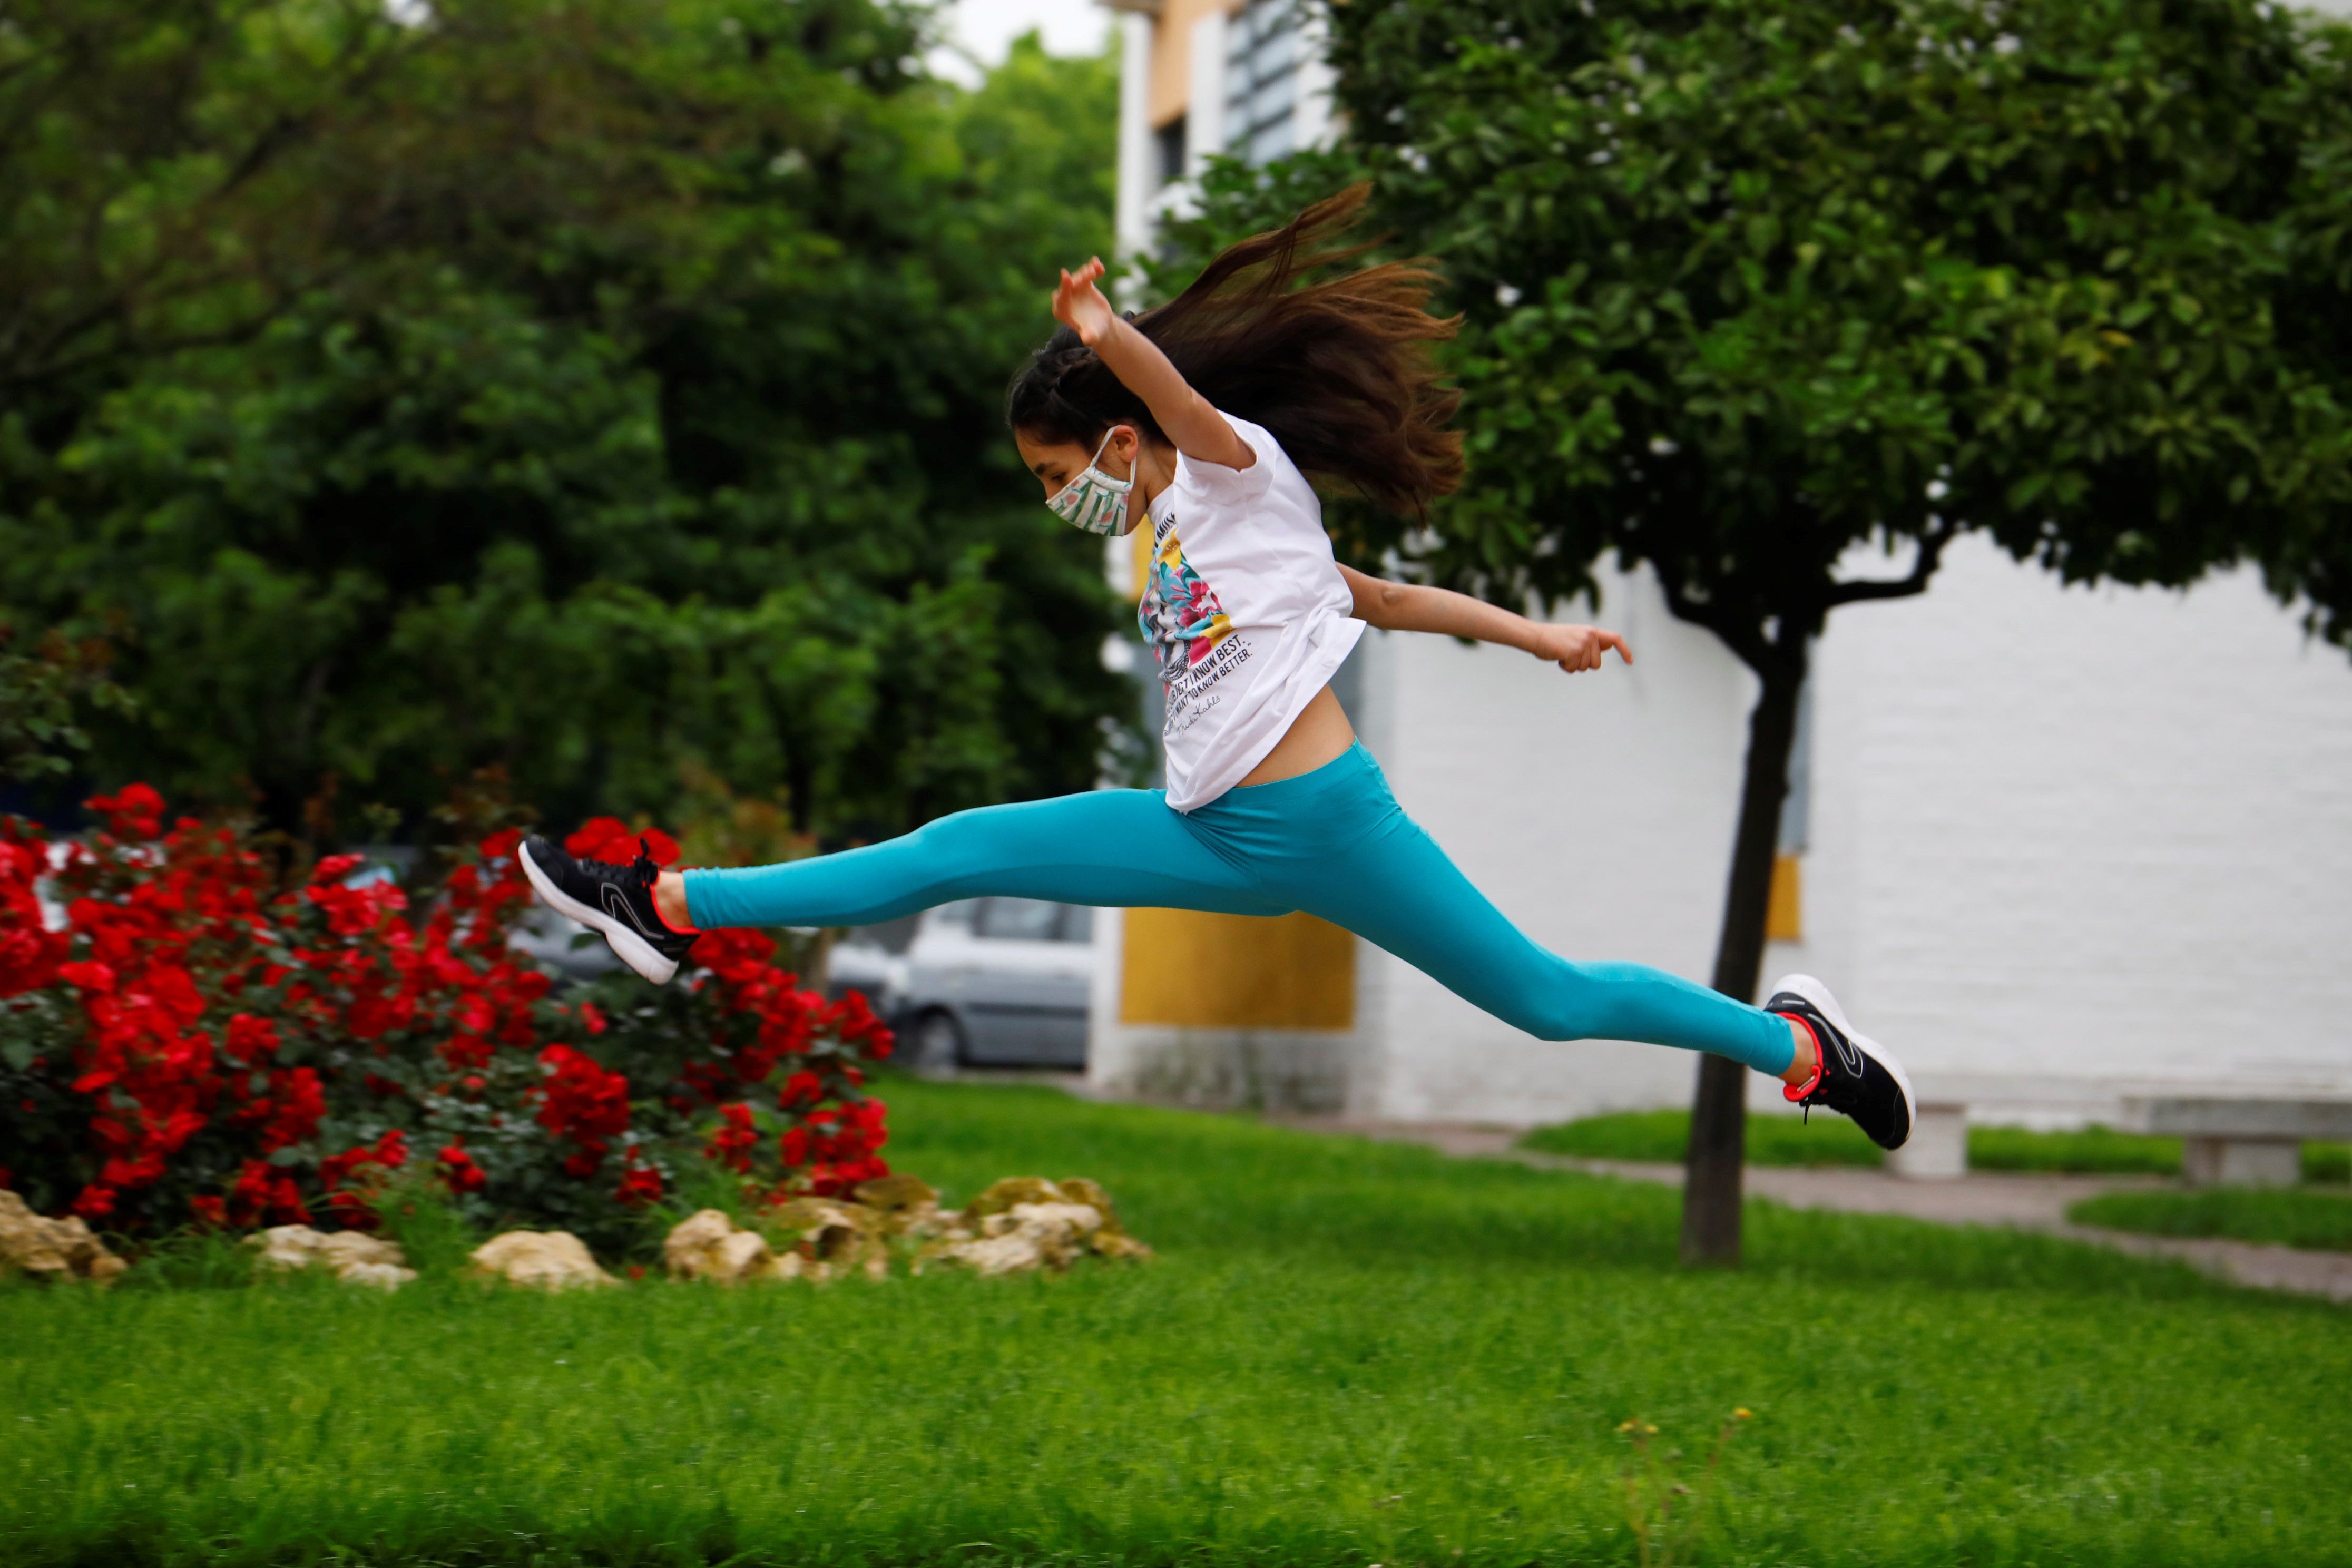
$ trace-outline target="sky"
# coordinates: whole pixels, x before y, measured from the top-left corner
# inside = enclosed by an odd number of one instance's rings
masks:
[[[1034,27],[1042,29],[1047,51],[1056,54],[1090,54],[1101,49],[1108,35],[1109,13],[1090,0],[953,0],[945,9],[950,39],[988,66],[1003,60],[1013,37]],[[974,74],[943,48],[932,60],[933,68],[958,79],[971,80]]]

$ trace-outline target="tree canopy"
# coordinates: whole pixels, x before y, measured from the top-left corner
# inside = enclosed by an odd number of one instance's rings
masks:
[[[924,76],[925,12],[874,0],[446,0],[394,14],[375,0],[42,0],[0,40],[0,549],[9,561],[0,616],[21,628],[115,629],[115,670],[138,716],[95,722],[90,766],[102,783],[142,776],[180,798],[234,802],[250,789],[280,826],[382,802],[414,820],[472,770],[497,764],[551,816],[660,809],[696,763],[750,795],[786,794],[797,826],[834,837],[897,830],[949,808],[1091,784],[1106,722],[1126,693],[1096,656],[1114,616],[1094,550],[1040,509],[1001,431],[1001,385],[1043,330],[1051,268],[1108,242],[1116,87],[1108,61],[1051,59],[1031,40],[972,92]]]

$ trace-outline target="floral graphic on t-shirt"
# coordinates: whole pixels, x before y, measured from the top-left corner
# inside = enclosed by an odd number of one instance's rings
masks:
[[[1234,630],[1216,595],[1184,557],[1178,536],[1171,527],[1153,559],[1138,614],[1143,634],[1158,647],[1163,680],[1172,682],[1203,660]]]

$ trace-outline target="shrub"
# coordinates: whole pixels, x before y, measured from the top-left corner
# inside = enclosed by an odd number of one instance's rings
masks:
[[[774,944],[754,931],[711,932],[694,948],[691,973],[659,991],[624,975],[558,998],[547,975],[509,950],[509,931],[530,900],[508,829],[467,852],[420,909],[394,882],[360,879],[360,856],[329,857],[289,887],[244,830],[183,818],[166,828],[161,796],[138,784],[89,804],[107,826],[83,841],[52,844],[31,824],[0,818],[0,1185],[121,1233],[311,1221],[373,1226],[372,1193],[392,1173],[423,1161],[471,1222],[553,1225],[611,1240],[668,1188],[675,1154],[748,1123],[771,1148],[736,1151],[761,1199],[836,1193],[884,1173],[885,1107],[863,1093],[866,1069],[889,1055],[891,1039],[858,995],[830,1004],[771,963]],[[572,836],[575,852],[614,853],[629,830],[604,818]],[[62,909],[62,922],[44,917],[43,890]]]

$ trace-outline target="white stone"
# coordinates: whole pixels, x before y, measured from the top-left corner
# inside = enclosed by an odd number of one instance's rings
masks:
[[[598,1266],[581,1240],[569,1232],[513,1231],[497,1236],[470,1254],[469,1272],[480,1278],[497,1279],[523,1287],[551,1290],[612,1286],[619,1282]]]
[[[309,1226],[297,1225],[270,1227],[247,1237],[247,1245],[260,1248],[256,1267],[287,1272],[314,1267],[326,1268],[341,1282],[390,1290],[419,1277],[406,1266],[402,1249],[394,1242],[361,1231],[321,1233]]]

